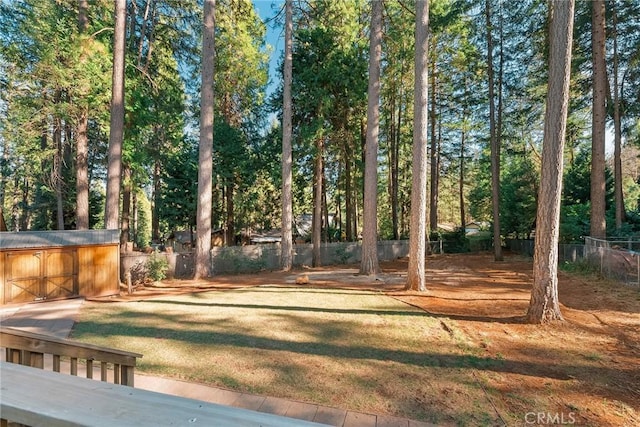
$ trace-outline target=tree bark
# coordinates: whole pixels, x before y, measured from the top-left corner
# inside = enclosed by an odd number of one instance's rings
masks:
[[[161,171],[161,165],[160,160],[156,159],[154,163],[153,172],[153,184],[152,207],[152,241],[158,242],[161,240],[160,231],[159,211],[158,206],[158,201],[160,196],[161,188],[161,179],[160,175]]]
[[[398,147],[399,139],[396,135],[401,131],[396,126],[396,119],[395,115],[398,101],[396,95],[396,86],[395,83],[392,92],[389,108],[390,112],[389,123],[390,123],[389,144],[389,187],[391,207],[392,225],[392,232],[394,241],[399,239],[399,220],[398,216],[399,208],[398,190],[399,178],[399,151]]]
[[[88,139],[87,135],[88,125],[88,108],[84,106],[78,118],[76,133],[76,230],[85,230],[89,228],[89,189],[88,164]],[[78,16],[78,28],[81,33],[86,33],[88,26],[88,19],[87,15],[88,5],[88,0],[78,0],[79,11]]]
[[[462,230],[466,230],[466,222],[465,201],[464,194],[465,176],[464,172],[465,162],[465,154],[466,132],[465,126],[463,123],[463,128],[461,133],[461,137],[459,161],[459,180],[458,184],[459,188],[460,221]]]
[[[352,166],[351,151],[346,146],[345,151],[345,205],[346,241],[354,241],[354,222],[353,218],[355,217],[354,210],[352,180]]]
[[[196,232],[194,280],[209,276],[210,272],[211,231],[212,227],[211,215],[212,209],[212,164],[214,109],[214,69],[215,47],[214,43],[215,25],[215,0],[205,0],[204,4],[203,25],[203,40],[201,74],[202,72],[199,154],[198,181],[198,194],[196,220]]]
[[[437,105],[436,98],[436,65],[435,59],[431,61],[432,72],[429,76],[431,87],[431,107],[429,111],[430,117],[429,125],[431,129],[430,142],[430,175],[431,179],[430,184],[429,209],[429,227],[431,231],[437,231],[438,227],[438,198],[439,176],[439,152],[436,128],[436,111]]]
[[[124,88],[125,76],[124,72],[125,60],[126,9],[126,0],[115,0],[115,19],[113,65],[112,82],[111,112],[108,157],[105,217],[105,229],[119,229],[118,219],[120,196],[122,152],[124,133]]]
[[[492,28],[491,19],[491,0],[486,0],[486,7],[487,45],[487,59],[489,111],[491,162],[492,204],[493,226],[494,254],[495,261],[503,261],[501,242],[500,217],[500,148],[496,133],[496,119],[494,86],[493,53]]]
[[[1,203],[0,206],[0,232],[4,232],[8,231],[7,228],[7,226],[5,221],[3,211]]]
[[[545,323],[555,320],[562,320],[558,297],[558,282],[557,277],[559,225],[563,170],[563,155],[569,98],[569,86],[570,82],[574,0],[551,2],[549,74],[544,129],[541,178],[536,224],[536,235],[534,252],[533,283],[529,308],[526,318],[529,323]]]
[[[226,221],[225,219],[227,238],[228,246],[236,246],[235,229],[235,225],[234,212],[235,208],[234,203],[234,195],[235,191],[233,181],[233,179],[229,184],[225,186],[225,190],[224,192],[225,196],[226,214]]]
[[[591,219],[590,232],[592,238],[606,238],[605,204],[606,188],[605,165],[605,131],[606,109],[606,75],[605,42],[605,0],[592,0],[592,39],[593,61],[593,96],[592,119],[592,155],[591,178]]]
[[[416,2],[415,56],[414,117],[412,160],[411,219],[410,226],[409,256],[406,289],[423,292],[427,290],[425,273],[426,239],[427,170],[428,104],[428,52],[429,0]]]
[[[63,187],[63,153],[62,128],[62,121],[60,117],[56,116],[53,120],[54,124],[52,141],[55,150],[51,178],[56,197],[56,229],[60,230],[64,230]],[[61,90],[57,88],[54,97],[54,103],[58,105],[61,101]]]
[[[285,45],[284,68],[283,99],[283,113],[282,166],[282,219],[281,252],[281,267],[283,271],[290,271],[293,265],[293,244],[292,229],[293,219],[292,196],[292,96],[291,92],[292,78],[292,55],[293,39],[292,0],[286,0],[285,7]]]
[[[120,241],[121,245],[126,245],[127,242],[131,241],[131,214],[132,210],[131,207],[132,193],[131,170],[128,164],[123,164],[123,184],[122,199],[121,232]]]
[[[382,36],[382,10],[383,6],[381,0],[373,0],[372,5],[372,15],[370,35],[370,49],[367,116],[364,187],[363,227],[362,256],[360,270],[360,274],[375,275],[380,271],[377,251],[377,174],[378,164],[377,160],[378,150],[379,115],[380,85],[380,71]]]
[[[613,89],[614,94],[613,98],[614,140],[614,181],[615,203],[615,222],[617,231],[621,228],[626,216],[622,183],[622,168],[621,151],[622,147],[621,134],[621,117],[619,93],[620,95],[618,76],[619,68],[619,64],[617,36],[617,18],[615,2],[612,2],[613,45]]]
[[[322,177],[323,169],[323,150],[324,152],[323,136],[316,138],[316,155],[314,171],[314,186],[313,207],[314,207],[312,219],[312,267],[319,267],[321,264],[321,253],[320,249],[321,245],[322,225],[322,219],[323,181]]]

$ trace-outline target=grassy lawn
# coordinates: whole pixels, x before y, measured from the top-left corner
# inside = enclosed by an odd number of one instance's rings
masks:
[[[494,424],[499,419],[492,407],[481,369],[499,370],[504,361],[499,357],[486,357],[461,334],[454,321],[430,316],[420,310],[381,293],[332,289],[262,287],[169,296],[134,302],[86,303],[74,329],[73,339],[143,353],[138,369],[142,372],[208,384],[244,392],[288,398],[358,411],[400,416],[438,423],[464,425]]]

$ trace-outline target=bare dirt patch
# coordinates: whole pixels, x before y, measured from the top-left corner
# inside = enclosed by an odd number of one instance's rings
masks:
[[[443,361],[445,369],[472,369],[474,384],[433,384],[416,394],[415,399],[425,405],[455,405],[458,413],[474,413],[473,400],[465,397],[470,395],[469,387],[479,388],[495,411],[495,416],[485,424],[480,421],[443,420],[445,425],[552,425],[633,426],[640,425],[640,289],[593,278],[559,273],[560,300],[565,321],[545,326],[524,324],[522,319],[527,309],[532,278],[532,263],[530,259],[508,254],[504,262],[494,262],[490,254],[432,256],[428,260],[428,293],[422,294],[403,291],[407,265],[406,259],[381,264],[384,272],[375,278],[358,275],[355,266],[335,266],[286,272],[267,272],[258,274],[223,276],[201,281],[165,281],[158,287],[144,288],[129,296],[124,295],[116,300],[144,299],[167,294],[258,286],[341,288],[378,291],[422,309],[439,320],[443,329],[467,359],[461,366]],[[306,275],[305,285],[296,285],[296,279]]]
[[[512,256],[497,264],[487,255],[456,255],[433,258],[429,263],[429,295],[394,294],[397,298],[422,308],[433,316],[441,316],[444,322],[454,321],[469,340],[469,344],[478,348],[487,356],[504,360],[503,372],[481,372],[499,410],[516,413],[545,413],[542,421],[553,419],[567,424],[603,426],[631,426],[640,424],[640,289],[596,279],[559,273],[559,295],[565,322],[542,326],[524,324],[521,320],[528,306],[532,275],[531,259]]]

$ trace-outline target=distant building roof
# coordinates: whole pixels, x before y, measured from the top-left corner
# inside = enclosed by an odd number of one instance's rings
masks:
[[[115,244],[119,244],[119,230],[63,230],[58,231],[36,231],[4,232],[0,233],[0,249],[15,249],[30,248],[53,247],[74,246]]]

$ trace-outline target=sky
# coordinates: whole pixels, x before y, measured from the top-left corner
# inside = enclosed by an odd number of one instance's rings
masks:
[[[277,72],[278,61],[280,60],[284,46],[284,30],[282,26],[273,19],[284,6],[284,0],[253,0],[253,3],[261,19],[266,23],[267,29],[266,43],[272,47],[269,69],[269,76],[270,82],[267,91],[267,97],[277,89],[279,76]]]

